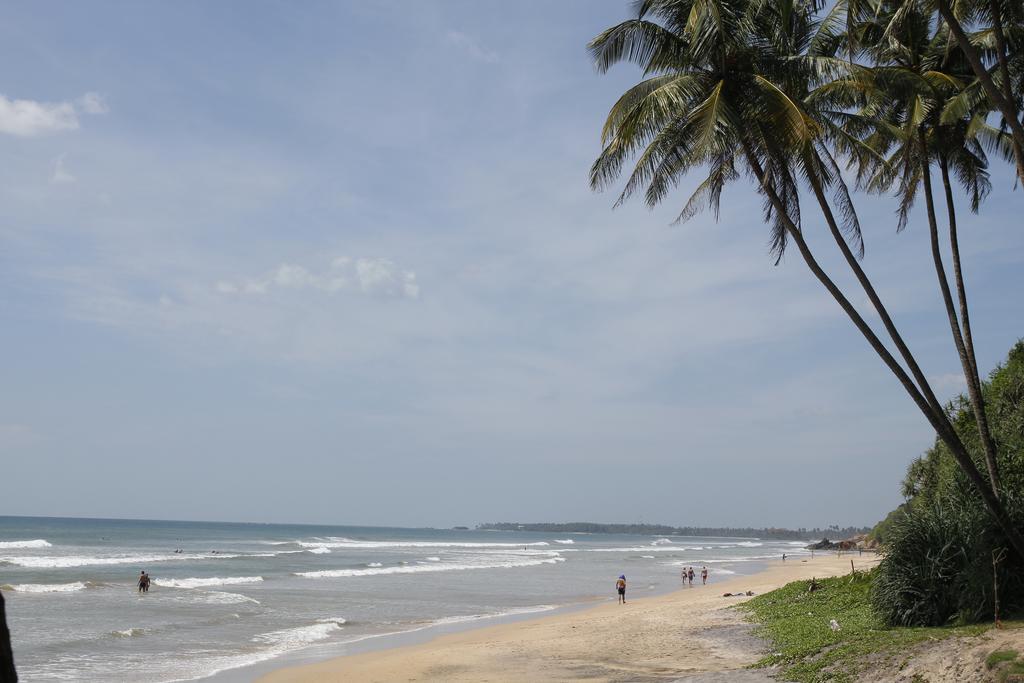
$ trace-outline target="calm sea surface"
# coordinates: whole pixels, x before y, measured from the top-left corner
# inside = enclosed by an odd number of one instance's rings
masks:
[[[192,680],[312,649],[326,657],[352,643],[399,633],[480,623],[509,615],[541,613],[596,598],[613,599],[615,577],[626,574],[631,595],[637,597],[678,587],[680,566],[708,569],[711,582],[759,570],[765,560],[804,553],[802,543],[753,539],[533,533],[330,526],[0,517],[0,587],[4,592],[18,670],[24,681],[135,681],[158,682]],[[135,579],[143,569],[154,578],[148,594],[138,594]]]

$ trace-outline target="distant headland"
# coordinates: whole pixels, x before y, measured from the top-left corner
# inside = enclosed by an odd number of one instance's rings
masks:
[[[699,527],[691,526],[677,527],[665,525],[640,523],[627,524],[615,523],[611,524],[590,522],[540,523],[497,522],[480,524],[475,528],[479,530],[500,531],[523,531],[557,533],[606,533],[650,535],[668,535],[710,537],[727,537],[796,540],[806,540],[819,539],[825,536],[846,538],[868,533],[872,527],[849,527],[841,528],[835,525],[826,528],[800,529],[736,527]]]

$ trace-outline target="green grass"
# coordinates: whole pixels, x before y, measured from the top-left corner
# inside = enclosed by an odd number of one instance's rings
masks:
[[[988,669],[994,668],[1001,663],[1015,660],[1019,654],[1016,650],[998,650],[1000,651],[995,651],[988,655],[985,662]]]
[[[821,590],[808,594],[808,581],[798,581],[739,605],[739,609],[748,611],[750,620],[760,625],[756,632],[770,642],[772,651],[755,666],[780,666],[783,680],[802,683],[845,682],[856,680],[859,667],[868,661],[879,662],[895,671],[907,664],[907,647],[929,639],[977,635],[987,630],[989,625],[930,628],[890,628],[881,623],[871,610],[869,594],[873,573],[860,573],[850,576],[820,580]],[[834,618],[841,629],[833,633],[829,624]]]
[[[998,679],[1001,683],[1005,683],[1011,675],[1017,677],[1013,680],[1019,680],[1024,678],[1024,662],[1014,662],[1000,671]]]

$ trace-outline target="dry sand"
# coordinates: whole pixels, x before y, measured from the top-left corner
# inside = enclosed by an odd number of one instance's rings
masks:
[[[681,589],[667,595],[633,600],[622,606],[612,602],[581,611],[441,636],[423,644],[343,657],[311,665],[278,670],[260,679],[261,683],[456,681],[505,683],[547,681],[649,681],[678,679],[702,683],[769,680],[760,673],[736,671],[759,659],[760,642],[750,636],[741,614],[727,608],[749,598],[723,597],[723,593],[752,591],[758,595],[796,580],[849,573],[851,558],[859,571],[877,563],[875,556],[830,555],[777,562],[756,575]]]

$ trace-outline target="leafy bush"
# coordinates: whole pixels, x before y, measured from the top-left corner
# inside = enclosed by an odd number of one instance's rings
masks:
[[[895,520],[889,530],[885,556],[880,564],[871,594],[872,603],[877,613],[887,624],[903,626],[939,626],[954,620],[974,622],[992,618],[994,610],[992,553],[1008,547],[1001,530],[974,501],[954,498],[928,505],[910,506],[902,517]],[[1018,612],[1024,605],[1024,584],[1021,560],[1007,551],[1003,561],[997,565],[1002,616]],[[1011,510],[1019,511],[1019,506],[1011,504]]]
[[[990,619],[993,615],[993,554],[1008,549],[997,570],[1002,617],[1024,610],[1024,559],[1015,555],[975,491],[940,440],[934,446],[910,465],[902,488],[907,501],[880,523],[871,534],[883,543],[885,553],[872,594],[873,605],[883,619],[890,625],[939,625],[955,619],[968,622]],[[1002,497],[1009,514],[1021,528],[1024,522],[1024,342],[1018,342],[1010,352],[1006,362],[992,373],[983,390],[992,433],[996,443]],[[961,397],[950,406],[950,420],[984,473],[983,453],[972,410],[966,398]]]

